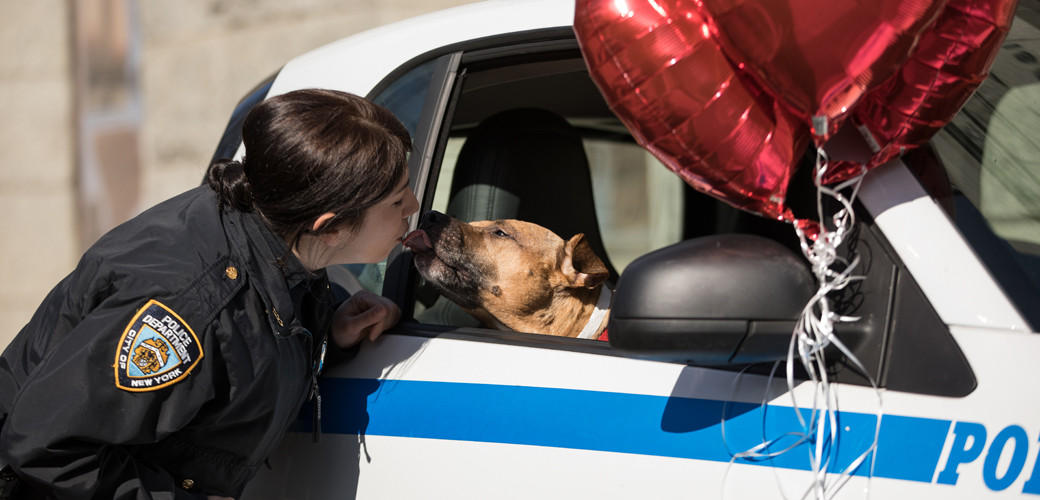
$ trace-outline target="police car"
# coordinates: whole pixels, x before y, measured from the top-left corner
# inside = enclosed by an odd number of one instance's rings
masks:
[[[636,144],[590,80],[572,28],[574,3],[568,0],[489,0],[411,19],[355,35],[298,57],[246,96],[236,109],[214,157],[241,155],[240,125],[248,109],[265,98],[301,88],[332,88],[366,96],[394,112],[414,136],[410,184],[425,211],[435,209],[465,219],[516,218],[542,224],[565,238],[582,231],[609,268],[616,293],[609,343],[485,329],[440,296],[418,276],[407,249],[398,248],[381,264],[330,268],[330,275],[344,294],[366,287],[396,301],[404,313],[402,323],[323,375],[319,444],[316,414],[310,402],[243,498],[660,498],[681,496],[715,498],[864,498],[974,498],[1040,496],[1040,335],[1040,212],[1040,98],[1040,34],[1034,1],[1024,0],[989,80],[930,145],[867,173],[855,204],[857,222],[841,253],[860,257],[857,282],[831,298],[840,314],[860,318],[835,328],[849,352],[827,351],[828,405],[812,400],[823,392],[797,368],[788,385],[785,361],[798,310],[775,306],[779,297],[801,303],[813,293],[775,278],[787,271],[808,273],[804,263],[757,267],[755,254],[735,257],[710,250],[752,235],[759,246],[801,256],[792,227],[741,212],[690,189]],[[481,132],[488,118],[525,107],[542,109],[566,121],[565,130],[536,122]],[[812,213],[817,193],[801,168],[787,200],[800,218]],[[826,146],[834,158],[864,159],[863,143],[841,135]]]

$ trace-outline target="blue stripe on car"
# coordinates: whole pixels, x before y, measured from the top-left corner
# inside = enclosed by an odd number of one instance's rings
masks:
[[[793,408],[711,400],[532,387],[436,382],[335,378],[326,378],[319,381],[323,402],[322,429],[323,433],[358,434],[540,446],[729,462],[733,453],[744,451],[762,442],[764,436],[771,439],[801,429]],[[925,482],[931,482],[951,421],[884,414],[873,476]],[[832,472],[844,471],[872,442],[875,430],[876,415],[839,411],[838,424],[840,435]],[[736,462],[810,471],[810,444],[804,444],[772,460],[740,460]],[[311,405],[306,403],[292,431],[311,432]],[[795,436],[782,438],[772,449],[780,450],[795,442]],[[864,477],[869,471],[869,460],[853,473]],[[726,416],[724,441],[721,422],[724,411]],[[803,418],[809,419],[809,411],[802,409]]]

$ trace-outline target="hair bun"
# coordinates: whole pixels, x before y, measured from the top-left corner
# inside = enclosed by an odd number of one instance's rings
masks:
[[[241,212],[249,212],[252,208],[252,194],[243,164],[238,161],[226,158],[217,160],[210,166],[207,178],[207,184],[217,193],[221,206],[226,206]]]

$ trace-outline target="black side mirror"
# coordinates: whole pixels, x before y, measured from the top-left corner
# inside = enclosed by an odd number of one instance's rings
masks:
[[[786,358],[790,339],[799,315],[818,288],[805,261],[780,244],[768,239],[751,235],[725,234],[687,240],[645,255],[629,264],[618,281],[608,327],[610,346],[620,353],[635,357],[684,362],[691,365],[714,366],[752,363]]]

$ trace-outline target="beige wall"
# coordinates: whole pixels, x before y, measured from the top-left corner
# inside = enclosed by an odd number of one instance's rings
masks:
[[[275,72],[288,60],[309,50],[362,31],[395,21],[469,2],[465,0],[361,0],[149,0],[140,3],[141,21],[143,29],[142,85],[146,118],[143,133],[143,180],[142,201],[151,204],[198,185],[236,103],[261,80]]]
[[[335,40],[394,21],[470,2],[466,0],[146,0],[136,3],[140,33],[140,88],[144,117],[140,138],[140,194],[136,212],[197,185],[236,103],[253,86],[295,56]],[[0,347],[6,346],[49,291],[74,266],[83,250],[77,238],[77,191],[75,163],[71,9],[77,0],[35,0],[27,1],[0,1],[0,210],[6,218],[6,237],[1,242],[4,258],[0,260]]]
[[[5,225],[4,238],[0,238],[0,333],[0,345],[5,346],[29,318],[46,293],[72,269],[79,255],[77,236],[74,230],[74,159],[72,83],[69,3],[63,0],[0,1],[0,209]]]

